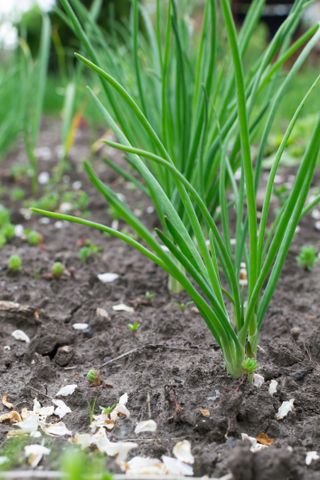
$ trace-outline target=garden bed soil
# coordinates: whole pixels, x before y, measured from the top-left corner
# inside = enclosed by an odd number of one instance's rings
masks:
[[[38,315],[6,315],[1,317],[0,382],[2,394],[7,394],[16,407],[31,406],[35,396],[44,403],[65,384],[78,384],[78,390],[65,400],[73,411],[65,417],[66,426],[74,432],[88,432],[88,401],[105,406],[114,404],[125,391],[129,396],[128,407],[132,415],[110,434],[111,439],[137,441],[139,446],[131,455],[158,457],[170,455],[176,441],[186,439],[190,441],[195,459],[194,475],[220,477],[232,472],[235,480],[316,480],[320,478],[320,461],[316,460],[306,467],[306,454],[310,451],[320,451],[319,381],[320,341],[320,264],[310,274],[297,267],[296,256],[302,244],[312,244],[320,249],[320,233],[314,229],[314,220],[310,217],[304,219],[289,254],[282,277],[268,312],[262,332],[258,359],[265,382],[259,389],[243,380],[233,380],[225,372],[220,351],[196,310],[184,295],[172,296],[168,293],[166,276],[161,270],[132,249],[117,240],[73,224],[42,223],[38,216],[25,221],[18,205],[5,195],[1,202],[11,209],[13,222],[43,233],[45,243],[38,249],[17,238],[0,251],[0,300],[16,302],[36,310]],[[108,224],[110,220],[105,202],[88,183],[83,175],[81,162],[89,155],[88,146],[91,138],[87,130],[81,130],[71,156],[72,169],[63,182],[81,181],[90,194],[91,218]],[[142,211],[144,219],[151,227],[156,220],[151,213],[145,213],[147,204],[138,192],[130,190],[98,158],[96,164],[99,174],[128,199],[129,203]],[[40,171],[50,171],[55,163],[60,125],[47,119],[43,127],[40,144],[49,149],[52,158],[40,158]],[[10,190],[14,187],[9,168],[24,156],[22,148],[9,154],[0,166],[0,184]],[[265,432],[273,441],[273,445],[253,454],[248,444],[240,439],[243,432],[253,437]],[[79,247],[86,238],[102,247],[102,253],[83,264],[79,259]],[[63,261],[70,273],[60,280],[49,280],[47,274],[53,261]],[[150,417],[159,425],[156,433],[134,434],[135,423]],[[15,252],[22,256],[23,272],[17,275],[10,275],[6,268],[8,257]],[[90,368],[99,369],[106,386],[90,387],[84,376]],[[283,421],[276,420],[275,415],[283,401],[294,399],[294,408]],[[14,329],[22,329],[32,339],[29,345],[17,341],[10,335]],[[105,272],[119,273],[119,279],[109,284],[100,283],[96,275]],[[114,312],[112,306],[122,303],[134,307],[134,313]],[[272,378],[278,381],[278,391],[273,397],[267,392]],[[83,333],[74,330],[72,324],[84,322],[91,326]],[[58,466],[57,457],[42,462],[45,468],[54,469]],[[2,442],[12,427],[1,423],[0,432]],[[134,334],[128,327],[128,322],[140,322],[140,328]],[[97,314],[97,309],[104,309],[108,314],[105,319]],[[123,354],[127,355],[102,367],[107,362]],[[152,300],[146,298],[146,292],[155,293]],[[59,440],[59,448],[65,449],[65,441]],[[108,467],[117,470],[111,459]]]

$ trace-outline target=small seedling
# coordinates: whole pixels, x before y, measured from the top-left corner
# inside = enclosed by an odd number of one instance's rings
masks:
[[[29,231],[26,236],[28,244],[31,246],[37,246],[42,242],[43,238],[41,234],[35,231]]]
[[[308,271],[312,270],[319,259],[318,257],[318,253],[316,248],[312,246],[302,246],[300,250],[300,252],[297,258],[298,265]]]
[[[4,236],[6,240],[9,240],[15,237],[15,226],[10,223],[7,224],[2,227],[1,232],[3,236]]]
[[[145,297],[147,301],[151,303],[153,300],[155,296],[155,293],[150,291],[148,291],[145,293]]]
[[[0,207],[0,227],[2,227],[10,222],[10,214],[9,210],[3,207]]]
[[[4,235],[2,235],[4,234],[0,232],[0,249],[1,249],[5,246],[6,242],[6,239]]]
[[[80,260],[84,263],[91,257],[98,254],[100,251],[101,250],[100,247],[94,244],[89,241],[86,241],[85,245],[80,249],[79,254]]]
[[[97,399],[98,398],[94,398],[91,402],[90,400],[87,401],[88,409],[89,424],[91,424],[93,420],[93,417],[95,414]]]
[[[51,270],[52,276],[56,279],[60,279],[64,273],[65,267],[64,269],[64,265],[60,262],[55,262],[52,266]]]
[[[128,326],[129,330],[131,330],[131,332],[136,332],[140,327],[140,323],[136,321],[132,323],[129,323]]]
[[[22,189],[18,187],[16,188],[14,188],[11,193],[11,199],[14,201],[18,201],[16,202],[22,201],[25,197],[25,191]]]
[[[86,377],[87,381],[92,385],[94,386],[98,386],[102,384],[101,376],[100,375],[98,371],[94,369],[90,369],[87,374]]]
[[[102,408],[102,412],[107,415],[110,415],[115,408],[116,406],[116,404],[112,404],[111,406],[105,407],[99,407]]]
[[[22,261],[20,256],[16,255],[11,255],[8,261],[8,268],[10,272],[17,273],[21,271],[22,267]]]

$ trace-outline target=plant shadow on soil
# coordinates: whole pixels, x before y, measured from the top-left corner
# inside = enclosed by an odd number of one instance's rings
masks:
[[[77,383],[77,392],[66,400],[73,411],[64,420],[72,432],[88,431],[88,401],[96,400],[96,405],[106,406],[115,403],[121,394],[128,392],[131,417],[122,423],[109,437],[114,440],[137,440],[139,447],[133,455],[156,457],[170,453],[177,440],[187,439],[191,441],[195,462],[194,471],[197,476],[208,475],[218,477],[232,471],[236,480],[315,480],[320,478],[320,461],[314,461],[308,468],[305,463],[306,452],[320,449],[319,383],[320,337],[320,300],[319,296],[320,264],[309,274],[297,267],[296,258],[300,246],[306,243],[320,248],[320,234],[315,229],[311,217],[305,218],[291,250],[278,288],[271,305],[262,331],[259,354],[260,373],[265,377],[266,383],[259,389],[245,382],[232,380],[224,371],[221,354],[198,313],[190,304],[183,309],[177,303],[187,303],[185,296],[173,297],[168,294],[166,275],[134,250],[117,240],[72,224],[42,223],[38,216],[26,221],[21,215],[18,204],[5,195],[1,202],[11,210],[13,222],[38,231],[45,237],[42,248],[31,247],[17,238],[0,251],[0,299],[31,306],[39,311],[38,320],[16,316],[1,318],[0,334],[1,342],[0,356],[1,394],[7,393],[14,405],[31,407],[34,397],[46,404],[46,395],[53,396],[63,385]],[[72,153],[72,171],[67,175],[71,183],[80,180],[89,193],[91,218],[103,222],[109,222],[106,205],[84,178],[81,162],[87,155],[88,133],[82,130]],[[99,174],[136,206],[145,211],[147,204],[138,192],[130,190],[98,158],[96,165]],[[56,122],[45,120],[40,143],[52,151],[52,159],[40,159],[41,170],[50,171],[56,159],[54,154],[59,138],[59,127]],[[107,387],[90,387],[85,378],[87,371],[133,349],[137,351],[99,369]],[[254,437],[263,432],[274,440],[273,446],[252,454],[248,445],[240,440],[242,432]],[[102,247],[102,253],[85,264],[79,260],[79,242],[87,238]],[[24,152],[17,150],[7,156],[0,166],[0,182],[10,190],[13,186],[9,169]],[[46,274],[55,260],[62,261],[73,274],[60,280],[46,280]],[[147,419],[150,413],[158,425],[157,433],[133,434],[136,422]],[[24,272],[15,276],[9,275],[6,268],[7,260],[12,253],[21,254]],[[282,421],[276,421],[275,415],[282,401],[295,399],[294,410]],[[98,280],[97,273],[112,272],[121,275],[116,282],[105,285]],[[10,334],[17,328],[23,329],[31,338],[30,345],[18,342]],[[122,302],[134,308],[134,314],[113,311],[112,306]],[[272,378],[279,382],[277,393],[272,398],[267,389]],[[76,332],[71,325],[85,322],[90,326],[87,332]],[[131,332],[127,324],[137,320],[141,325],[135,333]],[[0,424],[1,441],[12,427]],[[143,218],[151,227],[154,221],[153,214],[144,214]],[[97,315],[97,307],[108,311],[108,319]],[[147,290],[155,293],[152,300],[145,299]],[[211,416],[203,416],[200,409],[208,409]]]

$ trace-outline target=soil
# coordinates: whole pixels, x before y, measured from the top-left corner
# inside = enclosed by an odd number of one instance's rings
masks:
[[[64,385],[76,383],[78,387],[75,394],[66,399],[73,412],[65,417],[65,423],[73,432],[88,431],[88,401],[105,406],[115,403],[123,393],[128,392],[131,416],[111,434],[111,439],[137,440],[139,447],[132,455],[156,457],[170,455],[177,440],[190,439],[195,460],[194,471],[196,476],[220,477],[231,471],[235,480],[320,480],[320,461],[316,460],[306,467],[306,452],[320,450],[319,382],[320,378],[320,299],[319,295],[320,263],[309,273],[298,268],[296,258],[300,246],[307,243],[320,248],[320,234],[314,228],[314,220],[310,217],[304,219],[292,247],[262,330],[259,354],[259,372],[266,381],[259,389],[243,380],[234,381],[226,374],[219,349],[196,310],[184,295],[174,297],[168,293],[166,275],[134,250],[117,240],[73,224],[58,224],[52,220],[46,224],[36,215],[27,221],[21,214],[20,206],[5,194],[1,202],[11,209],[13,222],[43,233],[44,242],[41,247],[31,247],[17,238],[0,251],[0,300],[13,301],[37,310],[38,315],[13,315],[1,317],[0,383],[2,394],[6,393],[18,409],[25,405],[31,407],[35,397],[44,402]],[[84,128],[79,135],[71,156],[72,169],[63,180],[70,190],[74,181],[81,181],[90,195],[89,210],[93,219],[107,223],[111,221],[104,201],[87,182],[82,171],[81,161],[89,155],[87,146],[93,137]],[[128,189],[98,158],[96,164],[99,174],[110,183],[116,191],[125,195],[129,203],[143,211],[143,218],[151,227],[155,221],[152,213],[145,213],[147,204],[139,193]],[[39,144],[48,148],[51,156],[48,160],[40,157],[40,171],[51,171],[57,159],[56,154],[59,143],[59,123],[46,119]],[[18,149],[7,156],[0,166],[0,186],[14,187],[9,168],[23,159],[23,149]],[[273,441],[273,445],[253,454],[247,442],[241,440],[241,432],[255,437],[261,433],[267,434]],[[84,264],[79,258],[79,248],[86,238],[101,246],[102,252]],[[147,419],[150,413],[159,426],[155,434],[147,433],[137,436],[133,433],[136,422]],[[10,275],[7,270],[7,258],[16,252],[23,258],[23,272],[17,275]],[[48,273],[53,262],[59,260],[66,265],[68,272],[61,280],[51,280]],[[85,376],[90,367],[99,369],[106,386],[90,387]],[[282,402],[294,398],[294,408],[282,422],[274,418]],[[23,329],[32,340],[29,345],[15,340],[10,334],[16,329]],[[119,279],[109,284],[100,283],[96,274],[110,272],[119,274]],[[112,306],[122,302],[134,308],[134,313],[114,312]],[[279,381],[278,392],[272,397],[268,392],[270,379]],[[91,327],[85,332],[74,331],[72,324],[86,322]],[[128,322],[140,322],[140,328],[134,334],[128,327]],[[0,423],[1,441],[11,427]],[[106,362],[132,350],[136,351],[102,367]],[[96,314],[98,308],[108,311],[107,319]],[[57,468],[54,458],[47,464],[47,468]],[[146,299],[146,292],[154,293],[153,299]],[[209,409],[209,416],[203,416],[201,409]],[[116,468],[110,460],[109,467]]]

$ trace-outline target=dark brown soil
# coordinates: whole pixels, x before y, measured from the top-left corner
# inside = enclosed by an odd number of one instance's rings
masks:
[[[114,404],[122,393],[128,392],[131,417],[112,433],[112,439],[135,439],[134,428],[136,422],[148,418],[148,406],[158,426],[157,434],[144,434],[138,438],[139,448],[132,454],[156,457],[169,453],[178,439],[190,439],[195,460],[195,475],[221,476],[231,471],[235,480],[320,480],[320,460],[315,461],[307,467],[305,461],[307,451],[320,451],[320,369],[320,299],[319,295],[320,263],[309,273],[297,268],[296,257],[300,245],[307,243],[320,247],[320,235],[314,228],[311,216],[304,220],[290,253],[278,288],[268,312],[261,338],[259,356],[260,372],[267,382],[259,389],[243,381],[233,381],[224,371],[221,354],[200,317],[184,295],[173,297],[168,294],[166,275],[142,256],[119,241],[75,225],[67,224],[57,229],[54,220],[45,226],[37,216],[27,221],[21,216],[18,203],[11,202],[6,194],[1,202],[11,209],[14,222],[35,229],[44,235],[44,243],[41,248],[29,246],[17,238],[0,251],[0,300],[14,301],[38,309],[39,319],[17,316],[1,318],[0,388],[19,409],[24,405],[31,407],[34,397],[47,401],[41,394],[52,395],[64,384],[78,383],[78,391],[67,399],[73,412],[65,418],[66,425],[74,432],[88,430],[88,399],[104,406]],[[87,156],[88,133],[82,131],[72,155],[72,172],[69,176],[70,182],[81,180],[88,187],[81,170],[81,160]],[[145,212],[146,204],[138,193],[128,190],[98,159],[97,164],[99,172],[112,183],[114,188]],[[41,170],[49,171],[55,161],[55,148],[59,142],[59,126],[51,122],[46,122],[40,143],[50,148],[53,153],[52,161],[41,161]],[[273,445],[257,453],[251,453],[248,445],[240,440],[242,432],[254,437],[263,432],[275,441]],[[89,239],[102,247],[102,253],[84,265],[79,259],[79,246],[82,239]],[[91,201],[89,207],[93,219],[109,222],[106,205],[90,186]],[[17,151],[7,157],[0,167],[0,182],[10,189],[14,186],[8,172],[19,156]],[[63,261],[71,273],[60,280],[47,280],[52,263],[57,260]],[[8,257],[14,253],[20,254],[23,260],[23,273],[16,275],[9,275],[6,266]],[[92,367],[99,369],[108,387],[90,387],[84,376]],[[294,409],[283,421],[276,421],[275,415],[282,401],[295,398]],[[105,285],[98,280],[97,273],[114,272],[121,276],[115,283]],[[11,331],[22,328],[32,338],[29,346],[12,338]],[[134,307],[136,313],[113,312],[112,306],[121,302]],[[86,333],[76,332],[71,325],[79,322],[89,323],[90,327]],[[279,382],[278,392],[272,397],[267,393],[271,378]],[[133,353],[100,369],[105,362],[134,349]],[[141,325],[136,334],[130,331],[127,324],[137,320]],[[96,315],[97,308],[104,308],[110,314],[107,320]],[[11,427],[1,424],[0,429],[2,440]],[[151,214],[142,213],[150,226],[155,221]],[[204,417],[200,412],[201,408],[210,410],[210,417]],[[146,291],[155,293],[153,300],[146,300]],[[47,467],[56,468],[55,462]]]

